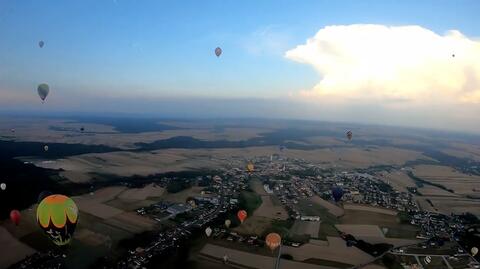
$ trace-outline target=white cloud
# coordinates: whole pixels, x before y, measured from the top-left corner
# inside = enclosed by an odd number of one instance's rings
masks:
[[[322,100],[345,102],[382,102],[386,106],[396,106],[434,104],[471,104],[480,103],[480,42],[469,38],[454,29],[444,35],[440,35],[419,26],[389,26],[365,24],[328,26],[320,30],[304,44],[287,51],[284,57],[297,62],[311,65],[321,76],[320,82],[311,89],[301,91],[301,94],[310,98],[317,97]]]

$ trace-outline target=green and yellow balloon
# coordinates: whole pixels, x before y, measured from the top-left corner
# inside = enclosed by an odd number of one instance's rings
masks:
[[[51,239],[54,244],[61,246],[68,244],[73,236],[78,219],[78,209],[74,201],[70,198],[66,196],[58,194],[45,197],[38,206],[37,211],[37,221],[39,225],[44,231],[47,236]]]

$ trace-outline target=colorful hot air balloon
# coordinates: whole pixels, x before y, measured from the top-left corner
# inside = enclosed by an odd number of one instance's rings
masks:
[[[61,246],[69,243],[75,230],[76,225],[78,222],[78,209],[74,201],[70,198],[66,196],[58,194],[54,194],[43,199],[37,207],[37,221],[39,225],[44,231],[48,237],[52,240],[54,244]]]
[[[265,241],[267,246],[269,247],[272,252],[278,247],[280,246],[281,242],[281,238],[279,234],[275,233],[269,233],[266,237]]]
[[[343,193],[343,189],[337,186],[337,187],[332,188],[331,193],[332,191],[332,195],[335,201],[335,202],[339,202],[340,201],[342,197],[344,192]]]
[[[215,54],[218,58],[222,53],[222,49],[219,47],[218,46],[215,50]]]
[[[226,219],[225,222],[225,227],[228,228],[229,228],[231,224],[231,220],[230,219]]]
[[[43,103],[47,97],[49,93],[49,85],[44,83],[38,85],[37,90],[38,93]]]
[[[253,162],[252,164],[251,162],[247,164],[247,168],[248,172],[252,173],[254,171],[254,167]]]
[[[10,218],[14,224],[18,226],[18,225],[20,221],[21,214],[20,213],[18,210],[12,210],[10,213]]]
[[[1,183],[0,186],[1,191],[2,190],[6,190],[6,183]]]
[[[473,247],[472,246],[471,251],[472,256],[476,256],[477,255],[479,250],[478,249],[477,247]]]
[[[205,230],[205,235],[206,233],[207,237],[210,237],[212,233],[212,229],[209,227],[208,226]]]
[[[45,44],[44,41],[41,40],[41,42],[40,40],[38,44],[40,48],[43,48],[44,44]]]
[[[244,210],[240,210],[239,212],[238,210],[237,216],[241,223],[245,222],[244,221],[247,217],[247,212]]]
[[[45,145],[44,147],[44,151],[47,152],[49,149],[48,145]]]
[[[346,135],[349,141],[350,140],[351,140],[353,136],[353,135],[352,131],[349,130],[346,134]]]

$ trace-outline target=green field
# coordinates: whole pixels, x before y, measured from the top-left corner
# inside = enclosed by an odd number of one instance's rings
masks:
[[[239,200],[239,204],[240,208],[246,210],[249,216],[252,216],[254,211],[262,204],[262,200],[260,196],[254,192],[252,191],[242,191],[240,195]]]

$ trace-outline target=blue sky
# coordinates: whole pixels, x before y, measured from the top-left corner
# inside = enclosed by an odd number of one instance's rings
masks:
[[[320,76],[312,67],[284,58],[285,52],[303,43],[322,28],[329,25],[344,25],[364,23],[388,25],[419,25],[440,34],[455,28],[470,37],[480,37],[480,15],[480,1],[352,1],[253,1],[195,1],[163,1],[101,0],[57,1],[40,0],[0,1],[0,89],[10,104],[20,107],[38,100],[25,97],[30,94],[34,95],[37,83],[48,82],[52,88],[51,107],[61,108],[75,103],[77,110],[98,98],[104,101],[117,98],[153,99],[171,98],[175,99],[190,98],[256,98],[260,99],[287,98],[291,92],[313,87],[318,81]],[[214,57],[214,48],[221,46],[224,52],[220,58]],[[41,50],[37,44],[41,39],[46,43]]]

